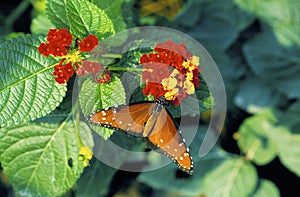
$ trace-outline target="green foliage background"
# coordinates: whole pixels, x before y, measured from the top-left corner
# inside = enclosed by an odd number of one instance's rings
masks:
[[[187,0],[184,8],[175,18],[169,19],[153,14],[143,17],[139,12],[143,1],[123,0],[102,1],[56,0],[46,2],[38,0],[22,0],[16,8],[15,2],[7,3],[0,7],[1,29],[0,62],[0,162],[2,169],[0,173],[0,191],[7,196],[19,195],[46,196],[175,196],[194,196],[231,197],[292,196],[299,193],[300,175],[300,90],[300,2],[296,0],[210,0]],[[75,124],[71,117],[71,87],[57,85],[50,76],[55,63],[54,59],[40,56],[37,52],[37,46],[42,42],[50,27],[67,28],[77,37],[83,37],[90,33],[95,34],[102,40],[127,28],[144,25],[155,25],[173,28],[188,34],[199,41],[209,52],[218,65],[225,83],[228,103],[227,121],[218,144],[207,156],[201,158],[197,157],[199,145],[203,140],[207,125],[206,118],[207,113],[203,114],[198,133],[191,146],[191,152],[195,161],[195,172],[193,176],[187,177],[180,173],[173,164],[151,172],[133,173],[118,171],[96,160],[92,160],[90,166],[84,169],[77,157],[79,146],[74,132]],[[139,149],[143,148],[140,143],[116,132],[111,139],[124,146]],[[91,129],[82,122],[79,129],[86,144],[92,144]],[[115,103],[94,103],[100,108],[122,103],[125,98],[125,89],[121,90]],[[86,104],[92,89],[83,89],[80,98],[81,105]],[[108,94],[111,87],[95,86],[94,88]],[[108,138],[111,132],[95,129],[101,136]],[[89,114],[95,105],[84,107],[83,115]],[[22,24],[26,24],[22,30],[17,28]],[[116,79],[114,86],[121,86]],[[18,23],[26,18],[27,22]],[[102,97],[96,94],[94,98]],[[34,9],[27,9],[32,5]],[[55,180],[48,179],[55,176]],[[43,91],[42,95],[37,92]]]

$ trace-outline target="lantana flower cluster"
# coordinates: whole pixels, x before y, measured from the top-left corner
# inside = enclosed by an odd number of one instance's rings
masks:
[[[54,70],[53,74],[57,83],[62,84],[66,83],[69,79],[76,72],[79,76],[83,76],[87,73],[92,74],[95,81],[99,83],[104,83],[110,81],[110,74],[107,69],[105,71],[103,65],[98,64],[100,63],[85,60],[87,53],[91,52],[98,44],[98,38],[93,35],[89,35],[83,39],[78,39],[77,42],[78,46],[72,47],[71,46],[73,42],[73,36],[69,33],[67,29],[50,29],[47,36],[47,42],[41,43],[38,48],[38,52],[47,57],[51,55],[60,59],[60,62],[54,66]],[[104,71],[103,75],[99,75],[100,71]]]
[[[154,49],[155,53],[143,54],[140,59],[140,64],[144,65],[144,71],[142,74],[142,78],[146,83],[143,89],[143,94],[147,95],[152,95],[156,99],[164,96],[166,100],[169,100],[171,104],[179,105],[181,101],[189,95],[194,94],[195,90],[200,84],[199,76],[200,72],[199,63],[199,57],[195,56],[190,52],[186,49],[185,43],[177,44],[170,40],[168,40],[164,43],[157,43]]]

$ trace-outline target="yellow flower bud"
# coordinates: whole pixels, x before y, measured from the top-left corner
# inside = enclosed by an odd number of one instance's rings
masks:
[[[184,82],[184,88],[186,89],[186,93],[190,95],[194,93],[195,92],[195,88],[193,83],[191,81],[187,80]]]
[[[177,83],[177,79],[169,77],[170,78],[167,78],[163,79],[161,83],[163,86],[165,90],[171,90],[176,87]]]
[[[90,160],[91,160],[93,154],[91,150],[90,151],[89,147],[85,146],[81,146],[83,147],[80,147],[79,155],[85,156],[83,157],[87,159]]]

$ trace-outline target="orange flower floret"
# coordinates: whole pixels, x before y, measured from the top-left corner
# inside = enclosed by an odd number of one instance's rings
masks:
[[[140,59],[140,63],[144,66],[144,71],[142,74],[142,78],[146,83],[143,89],[143,94],[148,95],[152,95],[156,99],[162,96],[164,96],[166,100],[169,100],[171,104],[179,105],[181,101],[189,95],[193,94],[200,83],[199,78],[200,71],[199,67],[199,57],[193,56],[191,52],[188,51],[184,43],[177,44],[170,40],[168,40],[164,43],[157,43],[154,49],[155,53],[151,53],[142,55]]]

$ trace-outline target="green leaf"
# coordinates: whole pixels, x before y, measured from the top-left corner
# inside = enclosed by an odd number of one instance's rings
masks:
[[[277,113],[277,116],[279,120],[281,125],[285,127],[290,129],[292,133],[295,133],[300,134],[300,129],[299,131],[300,125],[300,101],[298,101],[293,104],[286,110],[281,113]]]
[[[236,95],[235,94],[234,102],[237,106],[246,111],[249,113],[257,113],[262,110],[271,107],[277,106],[277,105],[280,101],[280,95],[267,84],[263,81],[256,78],[250,78],[252,77],[248,78],[239,85],[239,89]]]
[[[82,87],[79,93],[79,101],[83,115],[87,116],[93,112],[97,111],[97,110],[112,106],[124,104],[126,100],[125,96],[125,92],[121,82],[119,78],[113,75],[109,83],[102,84],[94,83],[91,79],[87,79],[82,85]],[[113,134],[114,130],[98,126],[90,125],[94,131],[96,131],[99,135],[105,139],[107,139]]]
[[[125,72],[120,78],[122,82],[126,94],[126,98],[130,98],[130,103],[136,102],[140,102],[145,100],[145,96],[142,92],[140,88],[141,80],[141,76],[133,73],[131,72]]]
[[[57,29],[61,29],[63,28],[70,29],[68,19],[66,13],[66,0],[46,0],[46,14],[51,23],[55,25]]]
[[[249,163],[240,157],[236,159],[228,159],[214,169],[207,173],[203,181],[203,189],[204,193],[208,196],[219,197],[248,197],[252,193],[255,188],[258,177],[254,166]]]
[[[91,197],[106,196],[110,186],[110,183],[116,171],[116,169],[110,167],[104,164],[97,160],[93,160],[90,166],[91,167],[86,168],[83,174],[77,182],[76,192],[76,196],[79,197],[84,197],[88,196]]]
[[[300,158],[299,142],[300,144],[300,134],[293,134],[288,126],[287,128],[280,118],[286,114],[280,114],[280,111],[270,110],[265,110],[250,118],[247,118],[241,126],[239,130],[240,136],[238,140],[238,144],[242,151],[245,152],[247,157],[252,160],[259,165],[263,165],[270,162],[277,154],[282,163],[284,165],[291,171],[300,177]]]
[[[100,9],[95,5],[86,0],[66,0],[66,12],[67,18],[70,24],[70,32],[76,37],[83,38],[90,34],[95,34],[101,40],[102,40],[116,33],[112,22],[103,10]]]
[[[268,163],[273,160],[276,156],[277,152],[277,148],[276,144],[269,136],[270,133],[273,132],[274,126],[273,126],[275,118],[271,110],[266,110],[259,114],[246,119],[239,128],[239,132],[238,145],[242,152],[246,154],[246,157],[254,162],[259,165],[264,165]]]
[[[278,155],[280,160],[287,168],[298,176],[300,176],[300,151],[299,147],[300,141],[300,134],[291,134],[286,128],[282,127],[283,128],[278,128],[276,131],[271,134],[270,134],[276,143],[278,147]]]
[[[125,0],[119,0],[101,1],[93,0],[92,3],[93,3],[103,10],[108,16],[111,20],[114,25],[115,31],[118,32],[122,31],[127,29],[127,28],[122,15],[123,14],[125,10],[122,9],[122,6]]]
[[[264,179],[260,179],[259,184],[257,189],[253,195],[253,197],[271,197],[269,196],[276,197],[280,197],[280,193],[278,188],[277,188],[275,184],[270,181]]]
[[[47,32],[48,34],[50,28],[55,28],[54,24],[52,24],[45,14],[39,14],[33,19],[31,25],[30,24],[30,29],[32,34],[40,34],[47,35]]]
[[[27,35],[25,36],[20,36],[14,39],[5,42],[0,45],[0,125],[1,127],[26,122],[47,115],[57,107],[61,102],[66,93],[66,89],[65,85],[60,85],[54,81],[53,68],[57,61],[51,57],[47,58],[38,53],[37,46],[44,41],[42,38],[34,35]]]
[[[1,134],[6,133],[0,140],[0,161],[6,175],[17,192],[23,196],[60,196],[72,187],[83,171],[83,164],[78,160],[79,146],[75,133],[75,126],[73,122],[63,122],[60,124],[45,124],[29,123],[16,126],[1,128]],[[86,124],[81,123],[79,128],[82,133],[90,133],[90,130]]]
[[[207,175],[212,172],[214,168],[216,168],[220,165],[227,159],[228,155],[224,152],[218,149],[211,152],[206,156],[200,160],[196,157],[193,157],[194,161],[194,172],[191,176],[184,178],[176,178],[176,171],[179,170],[177,166],[172,163],[166,166],[153,171],[145,172],[141,173],[138,178],[138,181],[144,183],[157,190],[162,190],[174,192],[183,196],[194,196],[202,194],[204,191],[202,186],[203,180]],[[156,152],[152,154],[157,154]]]
[[[204,6],[203,7],[203,2],[202,0],[200,1],[187,1],[187,2],[181,13],[179,13],[175,20],[176,20],[176,22],[184,25],[193,27],[201,17],[201,14],[203,14]]]
[[[244,12],[236,6],[230,1],[226,1],[224,4],[224,0],[217,0],[201,5],[202,9],[200,12],[202,16],[200,22],[196,26],[192,27],[192,31],[189,32],[190,35],[196,39],[201,41],[204,45],[211,45],[217,48],[225,49],[229,48],[232,44],[238,37],[240,32],[246,27],[254,21],[254,17]],[[190,13],[188,9],[186,13]],[[189,20],[186,17],[185,20]]]
[[[224,0],[216,0],[213,2],[211,2],[207,4],[208,5],[204,7],[204,14],[203,12],[204,17],[217,19],[225,22],[229,24],[229,26],[234,27],[235,30],[241,31],[248,26],[254,21],[255,17],[254,17],[241,9],[235,5],[232,1],[227,1],[224,4]]]
[[[278,0],[270,0],[266,1],[256,0],[234,0],[240,7],[255,14],[272,27],[275,34],[282,44],[291,46],[296,44],[300,48],[300,16],[299,12],[300,6],[300,2],[293,0],[284,0],[286,1]]]
[[[273,85],[273,89],[275,89],[285,94],[290,98],[300,98],[300,91],[295,91],[296,89],[300,89],[300,61],[299,54],[300,50],[296,48],[284,48],[279,44],[271,33],[266,32],[256,36],[245,44],[242,49],[248,64],[257,77],[268,83]]]

